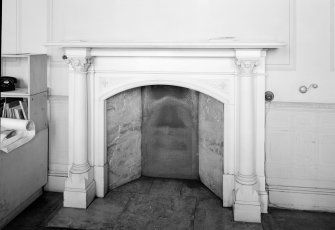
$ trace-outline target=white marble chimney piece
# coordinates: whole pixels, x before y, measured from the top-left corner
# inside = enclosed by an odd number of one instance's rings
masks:
[[[223,162],[224,167],[223,182],[223,207],[233,206],[235,221],[260,222],[261,212],[267,212],[268,195],[265,189],[264,162],[265,104],[264,98],[265,88],[265,59],[267,50],[282,47],[286,44],[275,42],[240,42],[208,43],[92,43],[78,42],[76,43],[50,43],[46,45],[63,47],[67,60],[69,67],[69,175],[65,185],[64,198],[64,207],[86,208],[95,197],[104,197],[107,191],[108,168],[107,161],[105,102],[109,97],[128,89],[148,85],[171,85],[189,88],[211,96],[224,103],[224,153]]]

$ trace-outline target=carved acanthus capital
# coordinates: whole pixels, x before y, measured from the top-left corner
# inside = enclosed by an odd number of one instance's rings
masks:
[[[254,72],[254,68],[258,65],[258,61],[256,60],[243,60],[237,59],[236,62],[236,64],[239,70],[239,74],[244,75],[252,75]]]
[[[78,72],[82,73],[86,73],[92,62],[92,57],[67,57],[65,60],[67,64],[70,64],[75,71]]]

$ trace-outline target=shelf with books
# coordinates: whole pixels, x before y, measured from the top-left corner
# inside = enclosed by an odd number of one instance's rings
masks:
[[[0,105],[0,116],[3,117],[18,119],[28,119],[34,121],[36,130],[37,131],[47,128],[47,86],[46,82],[47,78],[47,54],[33,54],[27,53],[25,54],[1,54],[1,77],[7,76],[16,78],[17,80],[15,90],[9,91],[1,92]]]
[[[34,121],[36,130],[37,131],[47,128],[47,122],[48,124],[47,117],[47,92],[42,92],[34,95],[29,95],[21,97],[1,97],[0,102],[0,116],[3,117],[18,119],[28,119]]]
[[[1,117],[5,118],[9,118],[20,119],[28,120],[28,102],[27,98],[1,98],[1,102],[0,107]]]

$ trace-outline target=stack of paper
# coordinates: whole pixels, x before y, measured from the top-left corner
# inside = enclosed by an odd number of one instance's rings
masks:
[[[7,153],[21,146],[31,140],[35,135],[35,126],[33,122],[29,120],[22,120],[7,118],[1,118],[1,128],[0,141],[1,139],[0,146],[0,150],[1,150]]]

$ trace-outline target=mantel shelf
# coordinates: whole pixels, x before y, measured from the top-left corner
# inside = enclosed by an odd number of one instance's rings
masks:
[[[147,42],[139,43],[141,42],[130,43],[104,42],[70,42],[52,42],[46,43],[46,46],[54,46],[66,48],[102,48],[109,49],[107,48],[116,49],[274,49],[284,47],[287,45],[283,42],[274,42],[270,41],[264,42],[258,42],[254,41],[250,42],[231,41],[223,42],[201,42],[197,43],[193,42],[173,43],[163,43]]]

